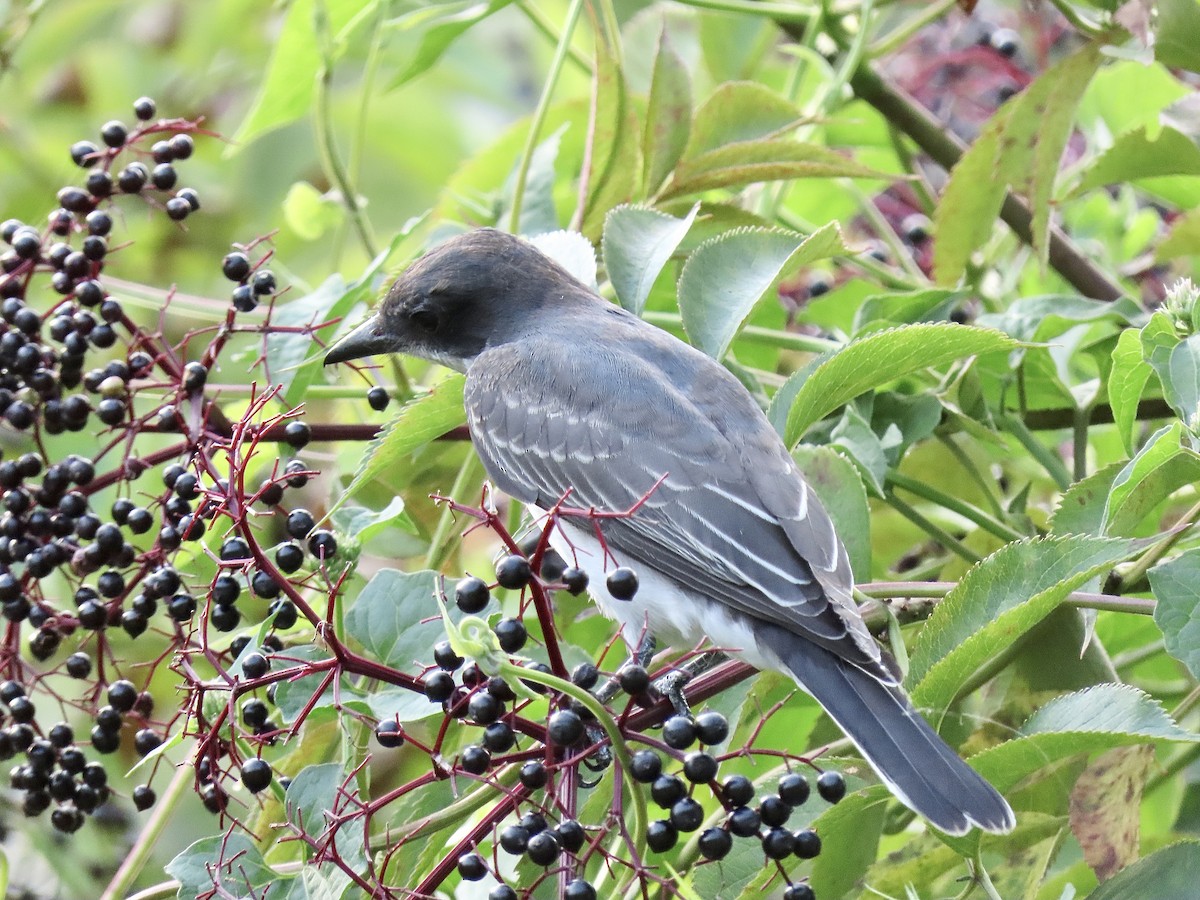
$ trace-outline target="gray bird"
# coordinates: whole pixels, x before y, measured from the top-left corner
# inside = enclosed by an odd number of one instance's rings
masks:
[[[900,686],[895,664],[868,632],[854,604],[848,556],[826,513],[755,400],[729,372],[711,358],[600,297],[528,243],[510,234],[484,228],[447,240],[412,265],[389,289],[379,311],[336,344],[325,358],[326,365],[384,353],[404,353],[441,363],[466,374],[465,401],[472,441],[491,479],[504,493],[538,510],[547,511],[568,492],[570,506],[620,512],[647,498],[634,515],[600,521],[606,554],[589,521],[562,519],[550,542],[563,558],[588,572],[593,597],[606,615],[617,620],[631,648],[646,634],[688,648],[704,638],[757,667],[785,672],[820,703],[899,799],[946,833],[963,834],[973,826],[1002,833],[1014,827],[1013,812],[1002,796],[962,760],[914,709]],[[635,569],[641,586],[631,601],[616,600],[606,590],[604,573],[621,564]]]

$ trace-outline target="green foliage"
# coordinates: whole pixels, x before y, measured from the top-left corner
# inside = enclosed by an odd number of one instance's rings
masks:
[[[816,827],[826,850],[815,860],[766,864],[757,841],[739,841],[723,862],[701,864],[694,839],[658,854],[644,846],[643,788],[622,781],[622,765],[555,796],[597,843],[564,863],[608,896],[759,898],[807,877],[821,900],[867,896],[1186,897],[1196,892],[1200,787],[1191,776],[1200,678],[1200,493],[1200,291],[1200,138],[1194,100],[1200,3],[1166,0],[1140,23],[1141,4],[1065,0],[1048,5],[1067,17],[1052,29],[1017,2],[999,4],[1024,41],[1011,60],[964,28],[981,19],[923,4],[684,3],[334,2],[175,4],[172,8],[130,1],[94,11],[70,4],[0,5],[0,68],[5,140],[0,141],[0,214],[42,224],[63,178],[76,178],[62,147],[145,93],[172,93],[170,115],[208,115],[205,127],[233,138],[198,146],[196,176],[206,204],[182,231],[128,215],[121,250],[106,262],[137,322],[162,329],[188,359],[187,334],[227,331],[236,353],[221,361],[220,413],[235,423],[268,384],[281,387],[272,408],[334,429],[300,456],[321,473],[302,494],[343,547],[337,566],[303,574],[298,590],[317,615],[286,636],[272,710],[286,730],[272,747],[238,724],[234,688],[212,677],[198,703],[186,702],[163,665],[155,679],[170,738],[130,779],[166,780],[196,747],[197,719],[216,720],[225,760],[261,755],[293,779],[259,795],[236,791],[230,811],[248,830],[192,813],[182,787],[138,838],[139,865],[113,877],[121,895],[179,880],[178,896],[355,897],[365,890],[346,870],[383,889],[467,896],[456,855],[476,847],[491,863],[495,831],[547,797],[517,786],[519,765],[545,756],[539,727],[527,728],[482,779],[455,768],[480,731],[417,690],[447,629],[435,598],[466,572],[491,573],[497,522],[520,534],[528,512],[485,489],[464,445],[463,376],[405,359],[375,372],[327,373],[320,364],[326,346],[372,307],[395,266],[452,233],[482,225],[518,230],[625,309],[671,331],[730,368],[760,402],[842,534],[858,585],[896,614],[870,623],[893,643],[917,708],[1012,802],[1019,824],[1011,835],[940,836],[905,812],[845,743],[825,716],[778,675],[727,683],[707,702],[731,719],[721,767],[773,790],[779,754],[847,772],[851,793],[837,806],[797,810],[788,827]],[[536,617],[527,594],[497,589],[476,620],[449,608],[464,633],[522,614],[531,636],[514,660],[619,669],[612,624],[560,589],[551,615]],[[229,327],[221,256],[266,234],[289,287],[270,320],[293,333]],[[1157,754],[1117,773],[1142,805],[1084,826],[1074,791],[1106,783],[1083,776],[1108,750]],[[195,545],[188,583],[210,578],[221,534]],[[269,623],[238,628],[251,642],[227,668],[233,680],[273,631]],[[366,384],[395,382],[398,401],[382,416],[365,405]],[[55,659],[39,670],[75,717],[73,689]],[[521,686],[520,718],[537,724],[557,707]],[[408,742],[386,754],[369,733],[380,720],[399,724]],[[1088,851],[1108,839],[1126,869],[1103,871]],[[501,869],[527,887],[543,873],[525,858]],[[62,877],[81,897],[102,893],[81,868]],[[707,827],[725,820],[719,801],[698,785]],[[105,857],[112,849],[85,830],[71,839]],[[5,459],[28,449],[24,436],[5,430]],[[532,896],[551,896],[561,881],[553,869]],[[185,663],[229,649],[226,634]],[[131,666],[154,660],[141,643],[128,650]],[[944,123],[914,105],[924,100],[952,119]]]

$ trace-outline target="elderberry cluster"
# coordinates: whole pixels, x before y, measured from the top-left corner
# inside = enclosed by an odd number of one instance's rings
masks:
[[[526,707],[504,676],[489,676],[457,654],[448,640],[434,646],[434,668],[426,672],[421,683],[428,700],[441,704],[447,718],[481,730],[479,739],[463,747],[454,763],[455,771],[482,778],[500,765],[521,761],[518,780],[528,812],[514,803],[509,821],[497,822],[491,835],[496,849],[539,867],[576,866],[593,830],[602,844],[606,828],[601,824],[591,826],[562,811],[549,794],[542,803],[537,796],[565,778],[578,778],[580,762],[596,771],[604,766],[603,735],[589,706],[574,698],[551,693],[544,725],[544,754],[529,760],[517,743],[532,724],[522,719]],[[798,771],[783,775],[773,790],[756,797],[756,784],[740,773],[719,778],[723,757],[713,750],[730,738],[730,725],[722,714],[709,709],[696,714],[676,714],[663,721],[660,749],[640,748],[631,754],[629,776],[647,787],[652,800],[666,815],[649,823],[645,842],[652,853],[665,853],[676,847],[681,835],[698,832],[697,847],[705,861],[726,859],[737,839],[754,840],[767,861],[780,863],[789,858],[812,859],[821,852],[821,838],[813,828],[788,828],[792,814],[810,799],[811,781]],[[580,593],[588,587],[587,574],[542,547],[540,534],[520,542],[520,552],[502,556],[496,562],[494,584],[468,574],[453,589],[455,604],[466,614],[477,615],[488,610],[494,587],[522,590],[537,582],[543,589]],[[487,895],[490,900],[514,900],[520,895],[492,864],[494,854],[472,845],[454,861],[459,875],[469,882],[491,877],[500,883]],[[652,678],[643,666],[628,664],[614,678],[629,699],[644,706],[651,703]],[[497,617],[492,625],[497,644],[508,654],[520,653],[529,635],[520,617]],[[618,567],[606,574],[605,588],[614,599],[630,600],[639,589],[635,572]],[[841,774],[825,770],[816,777],[816,793],[829,803],[839,802],[847,788]],[[382,720],[375,729],[376,740],[383,747],[400,747],[407,738],[398,720]],[[589,693],[601,682],[601,671],[590,662],[571,669],[570,680]],[[597,897],[594,886],[578,876],[567,884],[564,895],[579,900]],[[790,882],[783,893],[786,900],[811,900],[815,896],[806,881]],[[700,792],[710,795],[723,809],[721,820],[711,825]],[[627,731],[629,742],[657,743],[657,739]],[[547,689],[535,682],[521,679],[530,688],[545,696]],[[543,664],[524,662],[523,667],[548,671]],[[536,576],[530,559],[542,561]]]

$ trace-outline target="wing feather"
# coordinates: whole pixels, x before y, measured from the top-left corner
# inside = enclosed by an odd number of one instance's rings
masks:
[[[633,516],[598,520],[606,542],[616,555],[645,560],[692,591],[821,644],[846,659],[878,673],[888,674],[878,646],[867,632],[854,606],[849,562],[828,517],[803,480],[782,443],[749,397],[723,368],[638,321],[628,343],[617,348],[594,344],[566,353],[563,340],[523,340],[520,353],[507,346],[482,353],[468,372],[466,398],[473,441],[488,472],[499,488],[522,502],[551,507],[570,489],[569,506],[621,512],[649,496]],[[655,369],[643,360],[655,354],[637,353],[637,343],[665,341],[671,367]]]

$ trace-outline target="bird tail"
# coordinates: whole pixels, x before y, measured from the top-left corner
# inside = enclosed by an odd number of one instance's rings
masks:
[[[833,652],[778,629],[772,629],[766,641],[802,688],[814,697],[862,753],[879,777],[904,804],[929,820],[934,826],[951,835],[963,835],[973,826],[995,833],[1009,832],[1015,825],[1014,813],[1004,798],[948,746],[911,704],[900,686],[886,684],[862,669],[839,659]]]

